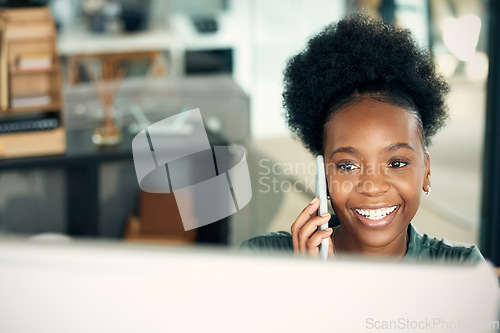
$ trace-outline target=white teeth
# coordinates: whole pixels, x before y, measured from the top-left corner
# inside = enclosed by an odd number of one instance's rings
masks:
[[[355,209],[357,213],[366,217],[373,220],[378,220],[392,213],[397,207],[398,206],[393,206],[391,207],[378,209],[374,210],[356,209]]]

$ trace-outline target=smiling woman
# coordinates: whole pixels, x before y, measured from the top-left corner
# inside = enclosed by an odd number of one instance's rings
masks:
[[[406,229],[417,211],[420,201],[420,194],[430,183],[430,170],[429,157],[420,141],[421,136],[417,121],[405,109],[374,100],[367,96],[365,100],[350,106],[335,114],[325,125],[325,154],[328,166],[326,170],[333,209],[343,226],[336,232],[335,246],[337,251],[344,251],[401,256],[405,254],[407,246]]]
[[[357,14],[328,27],[309,41],[305,50],[291,58],[285,70],[283,100],[288,125],[314,155],[324,155],[326,178],[331,203],[335,214],[334,219],[328,214],[317,216],[320,200],[316,198],[301,212],[291,227],[291,232],[271,233],[249,239],[241,245],[253,249],[283,250],[317,257],[322,239],[330,238],[329,258],[349,254],[390,257],[400,260],[418,260],[472,262],[484,260],[476,245],[461,244],[420,234],[411,224],[420,204],[421,193],[429,194],[431,186],[431,160],[427,149],[432,137],[443,125],[447,117],[444,99],[449,87],[437,73],[431,55],[417,46],[412,40],[409,32]],[[329,220],[338,222],[334,228],[317,229]]]

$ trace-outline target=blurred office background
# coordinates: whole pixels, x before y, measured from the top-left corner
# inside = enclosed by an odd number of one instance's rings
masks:
[[[149,73],[151,62],[139,60],[131,62],[116,101],[116,108],[122,108],[124,119],[133,118],[128,106],[134,102],[147,114],[161,113],[159,118],[193,108],[200,108],[208,130],[225,139],[246,149],[252,183],[253,197],[250,204],[228,219],[227,239],[220,242],[236,247],[247,238],[270,231],[288,230],[298,214],[314,195],[314,160],[286,128],[281,108],[282,72],[288,58],[300,50],[308,38],[327,24],[336,21],[349,12],[360,11],[410,29],[422,46],[431,48],[442,72],[452,86],[448,100],[450,115],[448,125],[436,136],[430,149],[432,168],[432,194],[424,200],[414,222],[419,231],[457,241],[475,244],[479,242],[487,70],[488,3],[482,0],[306,0],[142,0],[53,0],[48,2],[58,28],[58,50],[63,70],[64,111],[67,130],[91,125],[99,106],[84,70],[71,62],[76,56],[101,53],[144,51],[157,43],[164,70],[152,79]],[[3,170],[0,174],[0,233],[31,235],[42,233],[67,233],[68,212],[65,201],[68,196],[62,169],[35,169],[25,170]],[[140,197],[132,160],[104,164],[99,168],[99,223],[95,237],[122,239],[130,216],[140,214]],[[18,4],[39,5],[45,1],[0,1],[0,6]]]

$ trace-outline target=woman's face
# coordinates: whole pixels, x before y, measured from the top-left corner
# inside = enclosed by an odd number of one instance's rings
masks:
[[[406,246],[406,229],[419,208],[421,192],[430,184],[430,163],[421,141],[417,121],[408,111],[399,107],[367,98],[342,110],[325,124],[325,156],[327,180],[333,208],[342,225],[343,238],[353,250],[363,252],[382,252],[388,249]]]

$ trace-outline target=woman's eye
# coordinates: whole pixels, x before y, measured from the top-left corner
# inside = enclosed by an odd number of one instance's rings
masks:
[[[389,166],[392,168],[401,168],[407,165],[409,163],[402,161],[394,161],[390,163],[389,162]]]
[[[349,163],[339,163],[337,166],[337,168],[343,171],[351,171],[357,169],[357,166],[355,164]]]

